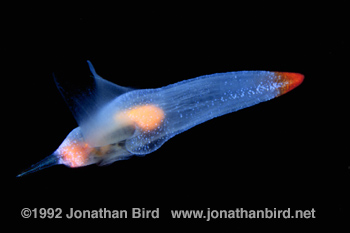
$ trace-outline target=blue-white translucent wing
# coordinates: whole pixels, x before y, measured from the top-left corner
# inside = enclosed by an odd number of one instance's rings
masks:
[[[92,76],[81,79],[74,77],[70,77],[70,78],[54,75],[56,85],[66,102],[77,122],[80,127],[84,137],[91,133],[92,131],[97,130],[88,124],[103,107],[120,95],[132,90],[132,88],[123,87],[110,82],[99,76],[96,72],[90,61],[87,60]]]

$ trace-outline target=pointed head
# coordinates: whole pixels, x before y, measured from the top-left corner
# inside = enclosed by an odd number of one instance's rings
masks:
[[[95,156],[91,156],[94,149],[85,142],[84,141],[79,127],[71,131],[63,142],[55,152],[41,161],[33,165],[29,168],[17,176],[18,177],[35,172],[48,167],[59,164],[63,164],[72,167],[77,167],[86,166],[99,160],[94,157]]]
[[[90,156],[91,152],[93,151],[93,147],[90,147],[84,140],[81,133],[79,128],[76,128],[70,132],[66,138],[55,152],[55,154],[60,158],[58,163],[66,165],[70,167],[79,167],[88,165],[92,163]]]

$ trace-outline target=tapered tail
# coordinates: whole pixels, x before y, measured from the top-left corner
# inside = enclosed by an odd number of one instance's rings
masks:
[[[28,174],[35,172],[36,172],[45,168],[52,167],[50,166],[57,165],[58,163],[58,158],[55,154],[51,154],[53,155],[48,156],[39,162],[35,164],[34,164],[29,168],[18,175],[17,176],[17,177],[21,177]]]

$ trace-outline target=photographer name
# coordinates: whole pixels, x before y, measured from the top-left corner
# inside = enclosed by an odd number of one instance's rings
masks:
[[[136,219],[158,219],[159,217],[159,208],[158,208],[151,210],[143,208],[132,208],[130,213],[126,210],[110,210],[106,208],[103,208],[91,210],[80,210],[72,208],[71,207],[69,211],[70,212],[65,215],[67,219],[126,219],[130,216],[128,215],[131,214],[131,218]]]

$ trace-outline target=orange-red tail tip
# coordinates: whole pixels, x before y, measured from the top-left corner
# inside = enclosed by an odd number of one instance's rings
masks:
[[[302,83],[304,79],[304,75],[303,75],[299,73],[281,72],[274,72],[276,76],[276,82],[280,84],[279,91],[280,89],[280,94],[278,95],[282,95],[292,90],[298,86]]]

